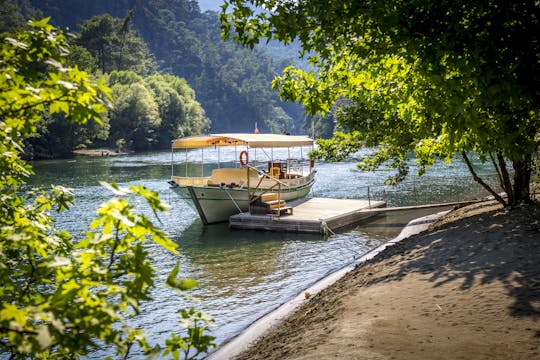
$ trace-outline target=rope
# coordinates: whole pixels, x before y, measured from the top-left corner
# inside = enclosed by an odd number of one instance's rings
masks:
[[[233,198],[229,192],[226,188],[223,188],[229,197],[236,207],[238,210],[240,214],[242,211],[238,204],[237,203]]]
[[[330,233],[333,235],[335,235],[337,234],[330,229],[325,221],[321,221],[320,230],[321,228],[320,232],[325,236],[327,236],[329,232]]]

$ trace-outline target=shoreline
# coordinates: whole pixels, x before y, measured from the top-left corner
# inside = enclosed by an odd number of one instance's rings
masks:
[[[435,358],[439,359],[496,360],[540,358],[540,243],[540,204],[504,209],[496,201],[487,201],[455,210],[437,220],[425,231],[389,246],[372,259],[355,268],[316,295],[306,300],[294,311],[249,344],[248,349],[233,357],[237,360],[277,359],[282,360],[305,360],[317,358],[430,360]],[[228,359],[225,355],[218,350],[212,359]]]
[[[118,152],[114,150],[107,148],[100,148],[98,149],[85,149],[73,150],[72,153],[75,156],[102,157],[115,156],[129,155],[128,154],[127,152]]]
[[[397,236],[362,255],[360,258],[329,274],[318,280],[293,298],[256,320],[239,334],[234,337],[223,344],[215,351],[209,354],[205,359],[210,360],[218,360],[233,359],[240,354],[248,349],[274,327],[296,311],[304,304],[324,290],[338,281],[348,273],[364,263],[374,258],[387,248],[394,245],[403,240],[427,230],[431,224],[442,216],[449,213],[452,210],[447,210],[425,216],[409,221]]]

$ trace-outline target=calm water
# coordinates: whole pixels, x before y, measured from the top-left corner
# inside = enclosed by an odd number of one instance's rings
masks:
[[[172,205],[169,213],[161,215],[160,219],[169,236],[178,243],[181,255],[173,255],[153,244],[147,244],[159,276],[153,294],[154,300],[145,304],[136,324],[145,329],[151,342],[163,342],[171,332],[181,332],[175,311],[192,305],[205,310],[215,319],[213,334],[219,344],[236,335],[252,322],[291,298],[324,276],[352,262],[362,254],[396,235],[409,220],[436,211],[428,210],[381,216],[363,225],[329,237],[309,235],[229,230],[226,224],[203,226],[196,213],[170,189],[166,181],[171,173],[171,153],[164,152],[109,158],[82,158],[37,162],[33,164],[36,174],[30,182],[35,185],[59,184],[73,188],[76,195],[74,208],[58,216],[57,227],[68,229],[74,234],[81,234],[87,228],[100,204],[109,198],[110,194],[99,185],[98,181],[103,180],[122,184],[140,183],[158,192],[162,199]],[[459,162],[434,165],[424,182],[409,182],[398,188],[382,187],[382,182],[390,172],[385,170],[374,173],[359,172],[353,160],[341,163],[319,163],[316,183],[310,196],[346,198],[386,198],[390,205],[397,205],[463,199],[475,189],[467,175],[465,166]],[[163,285],[167,275],[176,263],[180,263],[182,276],[198,280],[200,286],[188,294],[198,300],[185,298]],[[189,171],[201,171],[199,163],[200,152],[192,151],[187,156]],[[175,173],[186,167],[185,153],[179,153],[175,158]],[[233,158],[235,152],[221,150],[220,159]],[[92,357],[99,358],[110,353],[105,349],[96,353]],[[204,153],[206,160],[216,159],[216,155]],[[478,165],[479,172],[490,172],[489,168]],[[141,211],[149,211],[141,204]],[[207,173],[211,167],[207,167],[202,171]]]

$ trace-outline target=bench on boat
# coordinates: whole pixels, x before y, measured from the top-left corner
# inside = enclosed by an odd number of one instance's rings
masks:
[[[219,186],[223,185],[230,186],[234,184],[239,187],[247,187],[247,170],[244,168],[221,168],[212,170],[212,174],[208,181],[208,185],[213,186]],[[254,169],[249,169],[250,178],[250,182],[252,186],[256,184],[259,180],[258,174]]]
[[[172,181],[175,184],[179,186],[207,186],[208,184],[209,177],[188,177],[172,176]],[[173,185],[172,183],[170,184]]]
[[[185,177],[173,176],[172,181],[180,186],[221,186],[238,187],[242,188],[247,187],[246,168],[221,168],[217,169],[213,169],[210,177]],[[257,171],[251,168],[249,169],[250,179],[250,186],[255,187],[261,179]],[[267,188],[276,184],[274,180],[265,177],[262,181],[262,186]],[[300,176],[295,174],[295,177]]]

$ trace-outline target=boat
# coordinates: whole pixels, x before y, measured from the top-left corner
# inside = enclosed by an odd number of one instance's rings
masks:
[[[313,149],[314,140],[306,136],[298,136],[275,134],[230,133],[194,136],[173,140],[171,148],[171,177],[169,183],[172,189],[195,208],[204,224],[210,224],[228,221],[230,216],[242,212],[272,213],[281,216],[293,211],[285,202],[305,197],[309,192],[315,180],[315,162],[309,159],[308,152]],[[196,170],[198,176],[193,176],[195,162],[188,162],[188,151],[191,157],[196,149],[200,149],[200,161]],[[217,160],[212,163],[205,162],[205,151],[217,151]],[[184,150],[184,166],[175,166],[175,155]],[[235,157],[222,163],[221,158],[222,148],[227,146],[229,155]]]

